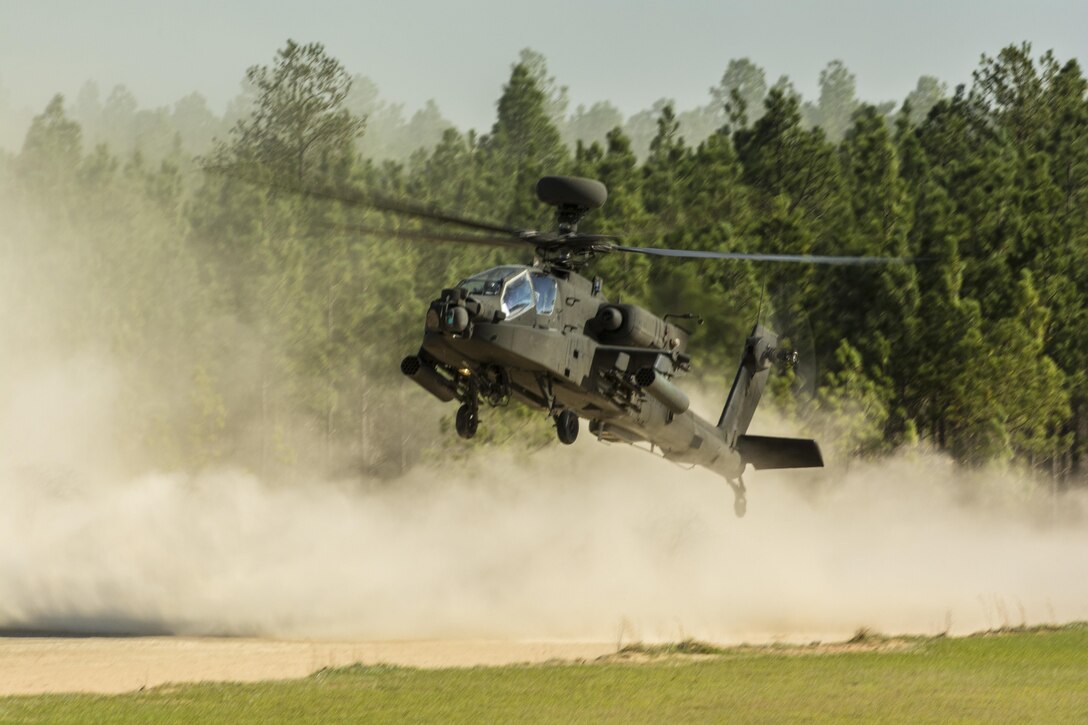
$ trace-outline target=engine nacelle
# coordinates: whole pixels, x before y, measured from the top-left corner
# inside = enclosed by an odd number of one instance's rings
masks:
[[[668,323],[647,310],[632,304],[605,304],[598,309],[594,322],[600,341],[606,344],[651,348],[667,351],[685,352],[687,343],[687,333],[675,325]]]

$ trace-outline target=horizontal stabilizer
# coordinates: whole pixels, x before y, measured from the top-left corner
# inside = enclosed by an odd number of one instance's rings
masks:
[[[744,461],[752,464],[756,470],[769,469],[806,468],[823,467],[824,462],[818,445],[815,440],[747,435],[741,435],[737,441],[736,449]]]

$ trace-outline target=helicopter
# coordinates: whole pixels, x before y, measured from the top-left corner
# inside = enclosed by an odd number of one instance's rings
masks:
[[[390,234],[401,238],[489,245],[532,252],[531,263],[500,265],[472,275],[445,289],[426,309],[421,347],[401,361],[400,372],[442,402],[460,402],[455,417],[456,434],[468,440],[478,432],[481,406],[506,406],[511,400],[545,412],[553,420],[559,442],[570,445],[578,438],[582,418],[588,422],[588,431],[600,441],[644,446],[673,462],[703,467],[723,477],[733,490],[735,515],[743,516],[748,508],[743,474],[749,464],[756,470],[823,467],[823,458],[816,440],[753,435],[747,432],[771,372],[796,366],[799,354],[780,343],[777,333],[757,322],[746,339],[728,397],[716,423],[692,412],[689,399],[675,381],[691,371],[692,360],[687,352],[689,332],[675,320],[695,315],[658,315],[635,304],[612,302],[602,292],[602,278],[581,275],[581,270],[599,256],[616,252],[663,257],[844,265],[902,263],[904,258],[746,253],[626,246],[616,236],[580,233],[577,225],[587,213],[604,205],[609,191],[600,181],[572,176],[545,176],[536,185],[537,198],[556,209],[556,233],[520,229],[462,216],[419,204],[370,196],[350,197],[313,191],[309,195],[365,205],[382,211],[473,230],[473,234],[401,229]],[[357,228],[365,233],[382,234],[388,230]]]

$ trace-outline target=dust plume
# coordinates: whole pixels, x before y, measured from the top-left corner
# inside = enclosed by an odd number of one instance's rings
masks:
[[[124,382],[106,360],[79,356],[31,368],[8,365],[0,401],[0,628],[90,632],[258,634],[295,637],[672,639],[691,636],[721,641],[842,637],[862,626],[890,632],[962,632],[998,626],[1088,618],[1088,537],[1084,496],[1048,492],[1008,474],[964,474],[936,455],[906,454],[878,464],[857,464],[814,478],[792,473],[749,476],[749,516],[734,519],[729,489],[714,475],[677,468],[640,452],[587,440],[527,457],[488,451],[455,468],[420,467],[392,482],[297,480],[275,486],[239,470],[121,476],[111,460],[114,404]]]
[[[208,306],[191,244],[157,212],[130,201],[89,225],[60,223],[52,207],[9,206],[0,219],[0,503],[0,628],[79,632],[252,634],[296,637],[670,639],[690,636],[720,641],[844,636],[863,626],[891,632],[959,632],[1012,624],[1088,619],[1088,505],[1083,494],[1061,494],[1006,473],[963,473],[939,456],[909,452],[888,461],[835,468],[819,474],[749,475],[749,517],[735,520],[730,489],[711,473],[684,470],[626,447],[601,445],[585,433],[576,445],[525,455],[512,446],[483,448],[468,460],[416,466],[395,480],[326,474],[319,465],[296,464],[275,475],[256,476],[254,458],[214,448],[222,424],[243,428],[246,420],[221,422],[219,401],[201,382],[206,360],[238,362],[217,372],[224,388],[261,392],[253,361],[271,356],[244,352],[249,340],[275,344]],[[405,398],[416,438],[432,434],[419,424],[449,410],[412,392]],[[262,397],[232,397],[228,410],[259,410]]]

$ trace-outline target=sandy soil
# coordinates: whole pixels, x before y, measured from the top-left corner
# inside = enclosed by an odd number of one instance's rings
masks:
[[[615,643],[456,641],[362,642],[354,641],[294,641],[233,638],[137,637],[120,638],[100,637],[72,638],[36,637],[0,637],[0,695],[70,692],[118,693],[170,683],[209,681],[251,681],[300,678],[327,666],[342,666],[358,662],[369,664],[383,663],[430,668],[541,662],[557,659],[567,660],[592,659],[615,652]]]

